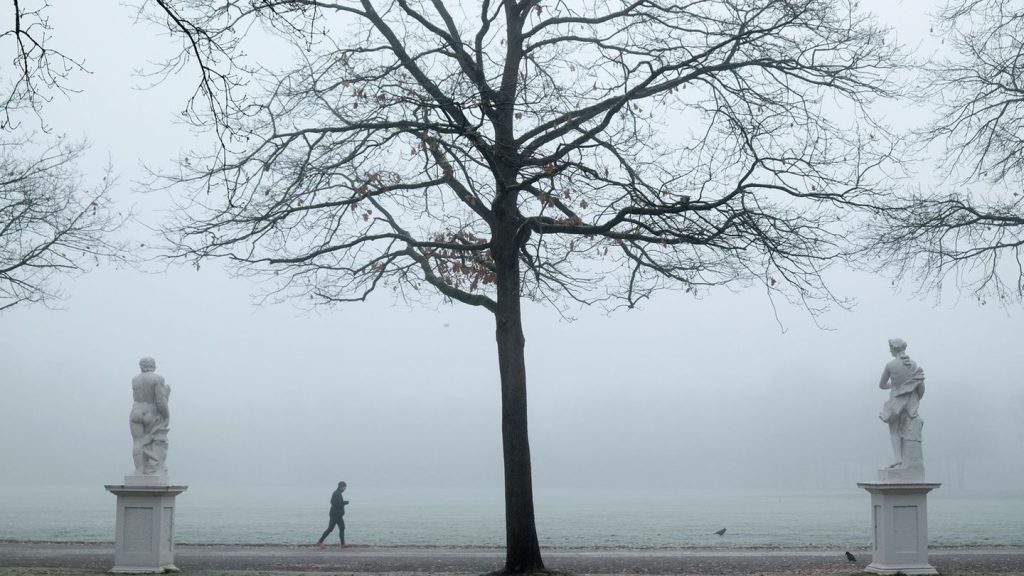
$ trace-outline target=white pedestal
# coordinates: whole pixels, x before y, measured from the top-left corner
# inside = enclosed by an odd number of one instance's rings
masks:
[[[186,490],[188,486],[159,483],[166,478],[153,478],[152,485],[142,485],[136,476],[130,480],[127,476],[125,485],[105,485],[106,489],[117,496],[117,507],[114,567],[109,572],[114,573],[159,573],[180,571],[174,564],[174,540],[173,536],[175,497]]]
[[[868,491],[871,495],[873,532],[872,561],[864,570],[878,574],[934,575],[939,573],[928,561],[927,508],[927,493],[941,485],[937,483],[903,481],[858,482],[858,486]]]

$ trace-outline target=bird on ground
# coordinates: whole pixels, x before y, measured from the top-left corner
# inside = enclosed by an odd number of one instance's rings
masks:
[[[726,532],[726,528],[723,528],[715,532],[716,535],[723,536],[725,533]]]
[[[846,550],[845,555],[848,561],[853,562],[857,561],[854,555],[848,551],[847,552]]]

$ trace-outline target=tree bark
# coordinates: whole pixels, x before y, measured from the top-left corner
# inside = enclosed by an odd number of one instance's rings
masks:
[[[532,474],[528,430],[525,355],[525,339],[523,334],[520,301],[521,282],[518,258],[517,228],[513,219],[498,226],[495,231],[493,251],[497,278],[496,336],[502,396],[502,428],[506,518],[506,557],[505,572],[518,573],[544,570],[535,523],[532,483]]]

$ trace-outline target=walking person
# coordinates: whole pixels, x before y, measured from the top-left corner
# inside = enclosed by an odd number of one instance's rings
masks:
[[[349,502],[342,497],[347,485],[344,481],[340,481],[337,488],[332,494],[329,521],[329,525],[317,542],[317,546],[321,548],[325,546],[324,541],[337,525],[339,530],[340,546],[346,546],[345,539],[345,526],[344,519],[345,507]]]

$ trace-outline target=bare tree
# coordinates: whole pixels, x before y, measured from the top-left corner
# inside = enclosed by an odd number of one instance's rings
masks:
[[[199,127],[215,128],[220,140],[210,152],[189,152],[165,183],[183,194],[178,216],[165,229],[174,256],[197,264],[209,258],[225,258],[242,274],[267,275],[271,296],[331,304],[360,301],[385,286],[407,300],[433,294],[486,311],[494,316],[501,387],[508,573],[544,569],[534,524],[521,299],[549,302],[564,311],[577,303],[632,306],[664,287],[698,292],[717,285],[761,285],[816,312],[838,300],[822,282],[821,272],[845,252],[842,220],[850,211],[877,202],[879,168],[892,160],[890,135],[871,119],[872,100],[895,95],[889,76],[903,61],[884,30],[850,6],[823,0],[604,1],[540,2],[535,0],[463,2],[412,0],[327,2],[299,0],[222,3],[162,2],[149,14],[186,40],[169,70],[198,58],[202,74],[196,99],[186,113]]]
[[[38,114],[45,102],[49,101],[51,92],[69,93],[68,79],[73,73],[84,71],[83,64],[51,46],[51,27],[48,16],[49,2],[45,0],[12,0],[11,28],[0,32],[0,42],[13,44],[14,51],[12,80],[0,91],[0,109],[2,113],[0,129],[9,129],[18,122],[11,114],[27,110]]]
[[[46,12],[48,3],[13,0],[10,29],[0,32],[0,50],[12,49],[14,55],[10,69],[1,68],[8,81],[0,87],[0,311],[20,304],[46,301],[59,297],[57,277],[88,270],[104,258],[118,255],[123,247],[107,238],[123,222],[123,218],[114,215],[108,193],[112,184],[109,168],[100,183],[90,187],[83,184],[77,165],[87,149],[86,142],[70,142],[50,134],[42,116],[43,107],[53,93],[69,94],[68,80],[72,73],[83,70],[81,63],[50,47],[50,27]],[[26,115],[29,124],[40,126],[36,129],[24,127]]]
[[[1024,298],[1024,143],[1024,4],[1016,0],[962,0],[950,2],[937,16],[932,31],[943,39],[943,48],[923,69],[922,104],[937,107],[933,121],[917,133],[923,146],[941,151],[938,167],[941,181],[910,196],[901,208],[882,212],[884,223],[876,248],[886,262],[894,263],[902,277],[908,277],[928,290],[950,283],[974,293],[983,303],[993,296],[1004,303]]]
[[[51,300],[61,296],[55,287],[57,277],[83,272],[121,251],[122,246],[106,239],[124,220],[112,210],[108,194],[113,182],[108,169],[100,184],[90,188],[83,185],[77,166],[87,146],[83,142],[69,143],[59,139],[41,152],[27,157],[19,155],[26,142],[7,140],[0,142],[0,311],[21,304]]]

